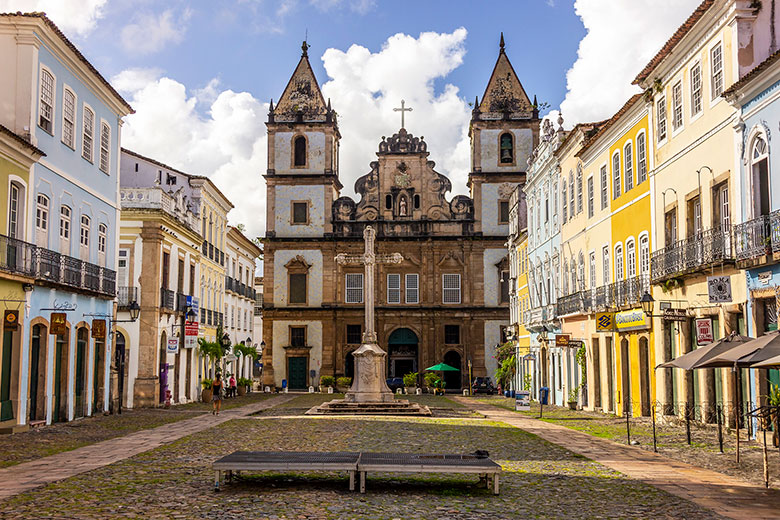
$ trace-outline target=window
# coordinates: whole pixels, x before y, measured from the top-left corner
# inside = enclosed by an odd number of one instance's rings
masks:
[[[666,113],[665,96],[661,96],[657,102],[657,139],[659,143],[665,140],[667,136]]]
[[[596,255],[595,251],[592,251],[589,256],[589,264],[590,286],[593,290],[596,286]]]
[[[562,278],[563,284],[563,294],[567,296],[570,292],[569,291],[568,260],[564,260],[563,267],[563,274]]]
[[[672,124],[674,131],[683,126],[683,116],[682,93],[682,84],[679,80],[673,87],[672,91],[673,101],[672,99],[673,117]]]
[[[415,304],[419,303],[419,278],[418,274],[414,273],[415,274],[405,274],[405,300],[407,304]]]
[[[691,106],[691,117],[702,111],[702,86],[701,65],[697,63],[691,70],[690,75]]]
[[[589,218],[594,216],[594,189],[593,178],[592,176],[588,178],[587,183],[588,208],[588,216]]]
[[[553,212],[554,220],[556,220],[555,217],[557,217],[558,211],[558,195],[557,197],[558,189],[558,184],[556,181],[553,186],[553,196],[552,194],[553,202]]]
[[[636,248],[635,241],[632,239],[626,242],[626,260],[627,274],[630,279],[636,276]]]
[[[73,149],[75,144],[75,96],[72,91],[66,88],[63,93],[63,119],[62,142]]]
[[[499,274],[499,284],[500,288],[499,292],[500,296],[500,303],[509,303],[509,296],[510,278],[508,270],[501,270]]]
[[[572,219],[575,214],[575,191],[574,176],[571,171],[569,174],[569,185],[570,205],[569,203],[570,211],[570,216]]]
[[[546,224],[549,220],[549,198],[545,192],[545,222]]]
[[[509,220],[509,202],[505,200],[500,200],[498,203],[498,209],[499,217],[498,224],[508,224]]]
[[[419,194],[415,194],[413,198],[414,204],[414,209],[420,209],[420,196]]]
[[[37,196],[36,219],[36,227],[40,230],[45,232],[48,228],[48,223],[49,201],[48,197],[44,195],[40,194]]]
[[[640,237],[640,274],[645,275],[649,274],[650,270],[650,256],[649,239],[648,235],[644,235]]]
[[[64,240],[69,240],[70,236],[71,216],[71,209],[67,206],[61,206],[59,230],[60,238]]]
[[[289,292],[290,290],[289,301],[290,304],[306,304],[307,300],[307,273],[289,273]]]
[[[727,182],[721,185],[722,186],[717,187],[718,200],[720,209],[720,217],[718,220],[723,231],[728,231],[730,228],[729,196],[729,195]]]
[[[643,132],[637,135],[637,184],[640,184],[646,180],[647,176],[647,168],[646,145],[645,133]]]
[[[89,216],[83,215],[81,216],[80,237],[80,242],[81,246],[85,247],[89,247],[90,220]]]
[[[562,184],[562,215],[563,223],[567,223],[567,212],[568,208],[567,195],[567,185],[565,179]],[[556,196],[557,198],[557,193]]]
[[[345,294],[345,303],[363,303],[363,273],[347,273],[345,276],[346,287]]]
[[[605,165],[600,168],[601,188],[601,210],[606,209],[608,204],[608,181],[607,166]]]
[[[455,345],[460,344],[460,325],[444,325],[444,340],[445,344],[451,345]]]
[[[724,86],[722,48],[720,44],[719,44],[710,50],[711,57],[711,95],[712,101],[716,99],[722,94]]]
[[[755,137],[751,147],[750,158],[751,167],[750,170],[750,180],[752,195],[751,208],[753,217],[757,217],[769,214],[771,210],[770,197],[770,189],[768,159],[768,151],[767,142],[763,133]]]
[[[578,265],[579,287],[580,292],[585,290],[585,266],[583,253],[580,251],[578,258]]]
[[[54,76],[48,71],[42,68],[41,73],[40,95],[39,118],[39,126],[49,133],[53,133],[53,129],[54,93]]]
[[[442,274],[443,290],[443,303],[448,304],[457,304],[461,302],[461,296],[460,292],[461,288],[460,283],[460,274]]]
[[[571,286],[571,293],[577,292],[577,265],[573,257],[570,264]]]
[[[624,279],[623,260],[623,252],[622,245],[618,244],[615,248],[615,280],[616,282]]]
[[[93,161],[93,145],[94,123],[94,114],[91,109],[90,109],[85,106],[83,110],[82,153],[83,158],[91,162]]]
[[[107,229],[106,225],[101,223],[98,229],[98,252],[104,254],[106,253]],[[183,266],[181,269],[180,275],[183,279]],[[180,286],[181,289],[181,283]]]
[[[629,142],[625,145],[624,150],[624,165],[625,191],[627,192],[632,189],[634,184],[633,173],[633,150],[632,143]]]
[[[514,162],[513,145],[513,139],[510,133],[506,132],[501,135],[500,140],[500,164],[511,164]]]
[[[388,194],[385,198],[385,208],[388,209],[392,209],[392,196]]]
[[[604,245],[602,251],[602,273],[603,279],[602,281],[605,285],[609,283],[610,279],[609,256],[609,246]]]
[[[387,300],[388,304],[397,304],[401,303],[401,284],[400,286],[401,274],[387,274]]]
[[[292,326],[289,328],[290,342],[290,347],[306,347],[306,327],[302,326]]]
[[[665,215],[665,246],[670,246],[674,244],[677,240],[677,213],[676,208],[669,210]]]
[[[308,202],[292,202],[292,225],[305,225],[309,223],[308,208]]]
[[[306,138],[303,136],[297,136],[294,140],[294,167],[306,167],[307,152],[306,148],[307,148]]]
[[[362,343],[362,326],[359,324],[346,324],[346,339],[348,344],[358,344]]]
[[[110,157],[110,128],[108,124],[102,122],[101,126],[100,143],[100,161],[99,166],[100,170],[108,174],[110,169],[109,163]]]
[[[9,204],[9,221],[8,225],[9,231],[9,236],[12,238],[17,238],[17,232],[19,219],[20,205],[19,207],[20,199],[20,187],[15,183],[10,183]]]
[[[613,180],[613,199],[617,199],[621,194],[621,183],[620,160],[620,155],[618,151],[612,156]]]
[[[688,237],[694,236],[698,236],[702,231],[701,198],[698,196],[688,201],[688,223],[687,227]]]
[[[578,166],[577,173],[577,214],[581,213],[583,209],[583,176],[582,171],[580,166]]]

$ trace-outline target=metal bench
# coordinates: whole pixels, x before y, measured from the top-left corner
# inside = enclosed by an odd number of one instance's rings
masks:
[[[387,453],[353,452],[261,452],[237,451],[220,459],[213,463],[215,474],[215,491],[219,490],[222,473],[225,472],[227,479],[232,479],[234,472],[249,471],[345,471],[349,473],[349,490],[355,491],[355,475],[358,471],[360,478],[360,492],[365,493],[367,472],[406,473],[458,473],[477,474],[484,479],[487,488],[493,487],[493,493],[497,495],[499,491],[499,475],[502,467],[484,455]]]

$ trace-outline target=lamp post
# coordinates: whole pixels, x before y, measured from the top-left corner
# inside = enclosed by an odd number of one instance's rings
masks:
[[[260,359],[260,380],[261,388],[263,384],[263,380],[262,380],[264,364],[263,357],[263,352],[265,349],[266,345],[265,341],[261,341],[259,350],[258,355]]]
[[[124,389],[124,351],[120,352],[116,345],[116,339],[120,334],[114,325],[117,323],[130,323],[138,320],[140,313],[140,306],[135,299],[128,304],[128,311],[130,315],[130,320],[118,320],[109,318],[110,325],[114,340],[114,368],[112,371],[116,376],[117,396],[118,394],[117,405],[117,413],[122,414],[122,400]],[[113,402],[113,389],[114,385],[112,381],[109,388],[109,403]]]

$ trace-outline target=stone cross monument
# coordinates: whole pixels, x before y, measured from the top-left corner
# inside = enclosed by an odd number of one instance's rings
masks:
[[[365,273],[364,277],[365,295],[365,330],[363,334],[361,346],[353,353],[355,360],[355,375],[352,386],[345,396],[345,401],[358,403],[377,402],[392,402],[394,398],[386,383],[385,375],[386,359],[387,355],[378,344],[374,316],[374,300],[375,268],[376,264],[397,264],[403,261],[403,257],[400,253],[384,254],[376,255],[375,250],[375,241],[376,233],[372,226],[367,226],[364,231],[365,251],[363,255],[353,255],[342,253],[335,257],[336,262],[341,265],[364,265]]]

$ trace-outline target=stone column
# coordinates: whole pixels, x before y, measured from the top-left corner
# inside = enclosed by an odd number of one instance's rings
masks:
[[[155,406],[159,401],[159,395],[157,353],[159,346],[159,309],[161,265],[161,254],[163,234],[156,223],[146,222],[141,230],[143,260],[141,269],[140,286],[140,298],[138,361],[138,374],[135,380],[134,389],[134,407]],[[125,348],[133,348],[130,344]]]

